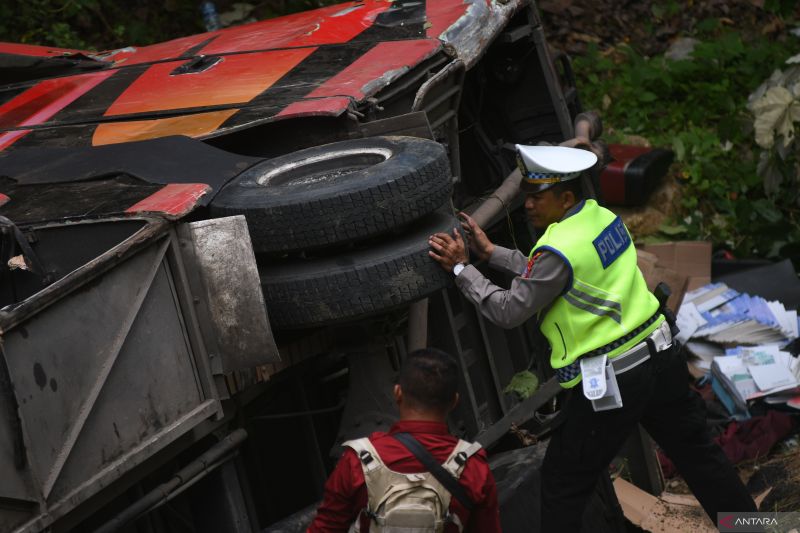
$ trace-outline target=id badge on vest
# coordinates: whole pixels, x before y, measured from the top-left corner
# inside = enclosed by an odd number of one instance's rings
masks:
[[[580,359],[582,378],[582,384],[584,396],[591,401],[594,411],[603,411],[622,407],[622,401],[613,367],[609,362],[606,355]]]

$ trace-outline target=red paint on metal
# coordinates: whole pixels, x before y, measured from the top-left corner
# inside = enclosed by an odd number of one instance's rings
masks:
[[[161,189],[127,209],[125,213],[157,213],[167,215],[171,217],[180,217],[190,212],[197,204],[199,199],[210,191],[211,187],[205,184],[168,184]]]
[[[112,116],[220,105],[229,107],[247,102],[274,84],[279,78],[299,65],[317,46],[349,42],[373,25],[377,15],[391,8],[391,2],[384,0],[362,0],[323,8],[218,31],[195,35],[140,48],[119,49],[100,56],[122,66],[158,61],[128,87],[122,95],[105,111],[104,116]],[[344,111],[349,102],[342,99],[330,100],[329,97],[348,97],[360,100],[385,86],[404,69],[412,67],[431,55],[442,45],[436,38],[379,42],[376,46],[344,70],[313,90],[306,98],[291,104],[279,114],[280,118],[308,115],[335,115]],[[95,85],[117,70],[116,69],[42,82],[0,107],[0,127],[17,128],[44,122],[92,87],[88,80],[94,80]],[[462,0],[430,0],[427,5],[428,35],[437,37],[464,16],[470,4]],[[204,72],[174,76],[168,74],[189,59],[177,59],[191,49],[196,49],[195,55],[222,55],[224,59]],[[77,51],[22,45],[0,44],[1,51],[47,56]],[[28,131],[18,130],[0,134],[0,150],[25,135]],[[69,84],[81,79],[87,80],[85,85],[70,90]],[[207,41],[207,45],[198,50],[198,45]]]
[[[194,55],[219,55],[249,51],[259,51],[283,48],[345,43],[372,25],[376,16],[392,5],[384,0],[367,0],[361,3],[351,2],[234,27],[217,31],[194,35],[148,46],[115,51],[109,59],[118,64],[125,66],[150,62],[176,59],[204,41],[212,40],[205,46]]]
[[[188,51],[212,37],[218,32],[193,35],[164,42],[142,47],[133,47],[121,49],[114,51],[108,59],[118,65],[127,66],[144,63],[178,58]],[[197,54],[203,54],[206,52],[201,51]]]
[[[438,40],[430,39],[426,40],[396,41],[381,42],[360,57],[349,66],[310,93],[307,97],[344,96],[349,96],[359,100],[370,95],[363,92],[368,84],[391,72],[414,66],[433,54],[442,45]],[[375,90],[383,87],[386,83],[374,85]]]
[[[27,134],[33,130],[14,130],[16,131],[11,131],[0,134],[0,151],[4,150],[4,149],[12,144],[17,140]]]
[[[81,50],[60,48],[2,42],[0,45],[0,53],[30,56],[37,57],[56,57],[74,54],[82,54],[87,55],[95,53]]]
[[[104,116],[109,116],[197,107],[246,103],[269,87],[313,52],[315,48],[269,51],[227,56],[221,61],[204,72],[178,75],[169,74],[186,61],[160,63],[152,66],[129,86],[107,110]]]
[[[0,128],[9,128],[42,124],[56,113],[112,75],[114,71],[103,71],[99,72],[44,80],[0,106]]]
[[[321,115],[338,116],[348,108],[351,100],[345,97],[329,97],[327,98],[302,100],[291,104],[285,107],[276,117],[281,118],[293,116],[316,116]]]
[[[383,0],[368,0],[362,3],[352,2],[294,14],[225,30],[219,33],[218,37],[203,49],[202,53],[208,55],[221,54],[240,51],[257,50],[346,43],[371,26],[378,14],[388,9],[392,4]]]
[[[5,204],[10,201],[10,197],[4,194],[0,193],[0,206],[4,205]]]
[[[450,27],[467,12],[469,5],[462,0],[438,0],[426,2],[426,10],[427,20],[430,25],[427,31],[427,35],[433,38],[437,38]],[[484,1],[490,5],[490,0],[477,0]]]
[[[84,94],[112,75],[114,71],[103,71],[94,73],[44,80],[0,106],[0,128],[4,129],[43,124],[55,114]],[[31,130],[17,130],[0,134],[0,150],[5,148]]]

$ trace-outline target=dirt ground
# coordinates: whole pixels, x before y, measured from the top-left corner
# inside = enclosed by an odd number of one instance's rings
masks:
[[[765,458],[736,465],[740,476],[755,497],[761,495],[761,500],[757,502],[761,511],[792,512],[800,511],[800,448],[795,448],[791,450],[774,452]],[[691,492],[681,477],[675,477],[667,482],[667,490],[674,494],[690,494]]]

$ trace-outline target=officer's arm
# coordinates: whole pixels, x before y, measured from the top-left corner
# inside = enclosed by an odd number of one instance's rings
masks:
[[[559,256],[545,251],[536,260],[529,278],[515,277],[508,291],[493,284],[472,266],[468,265],[456,278],[456,284],[464,295],[476,304],[482,314],[488,319],[499,326],[509,328],[518,326],[552,303],[565,289],[570,277],[570,270]]]
[[[489,259],[488,264],[493,269],[515,275],[519,275],[524,269],[527,263],[527,257],[519,251],[495,245],[493,252]]]

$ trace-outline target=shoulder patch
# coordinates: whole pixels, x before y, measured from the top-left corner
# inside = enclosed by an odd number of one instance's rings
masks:
[[[593,242],[604,269],[608,268],[631,244],[631,238],[620,217],[617,216],[614,221],[605,228]]]

